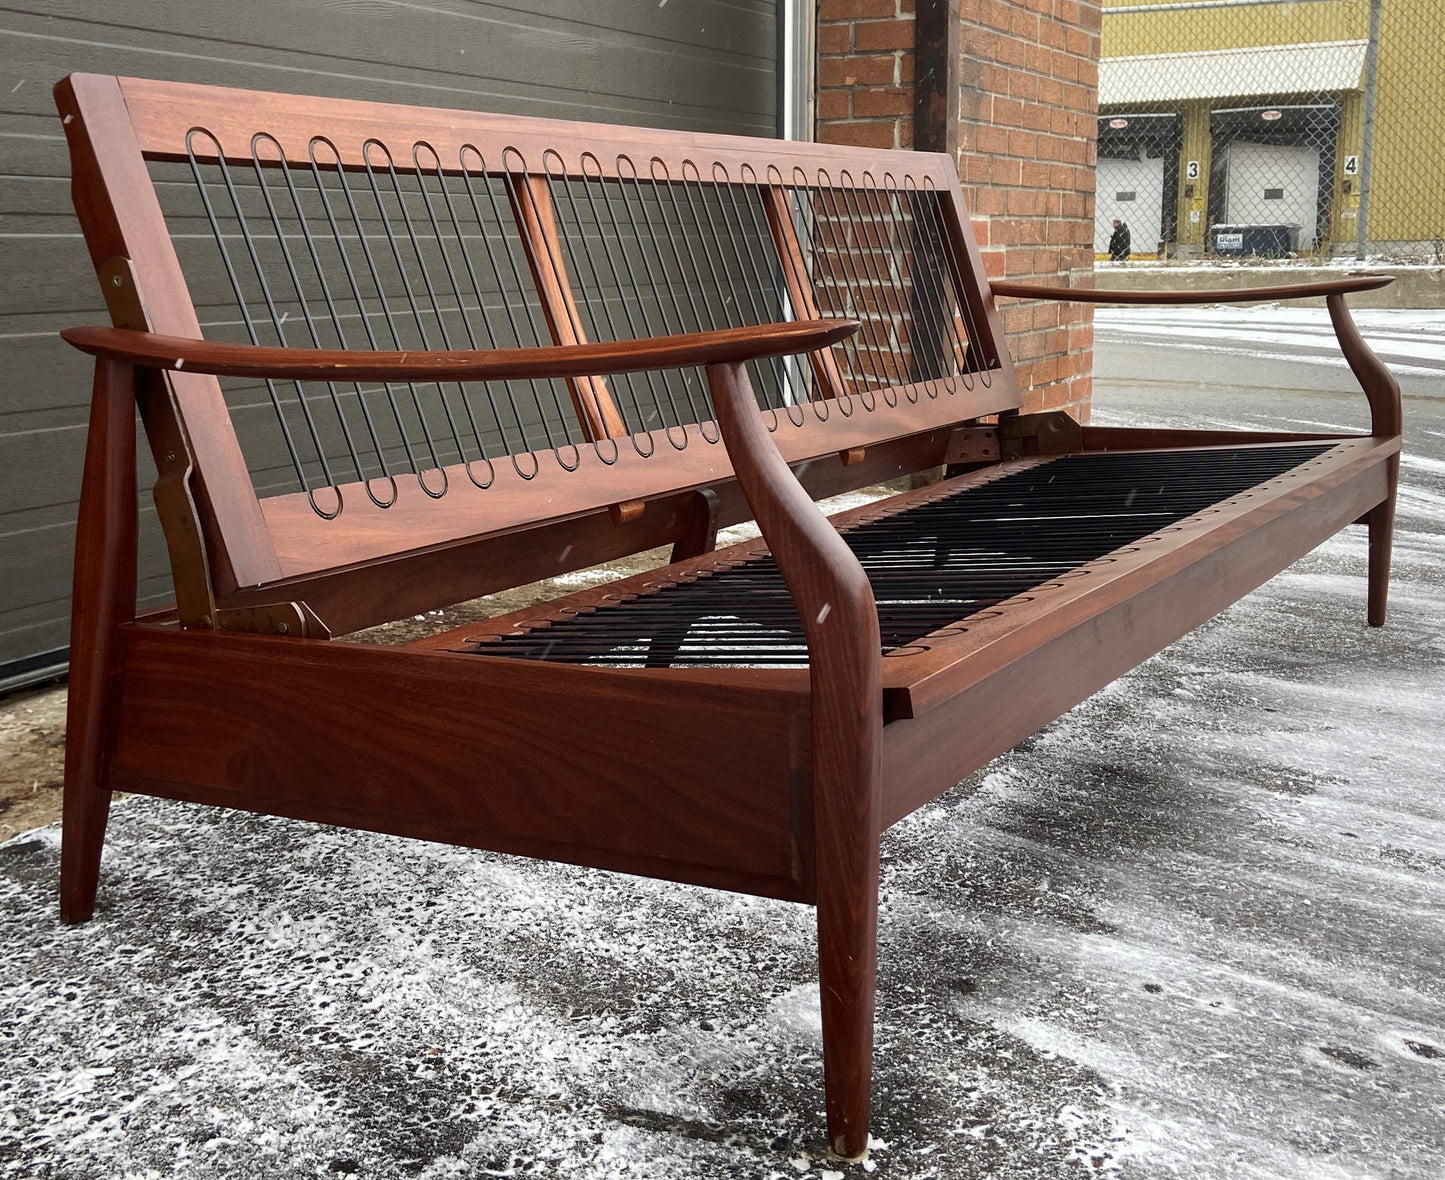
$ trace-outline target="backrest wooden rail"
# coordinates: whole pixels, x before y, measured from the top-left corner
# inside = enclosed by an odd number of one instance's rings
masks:
[[[56,90],[72,145],[77,203],[98,270],[125,276],[109,293],[115,323],[179,335],[200,335],[313,348],[478,349],[622,339],[839,314],[863,320],[854,338],[805,359],[756,362],[751,374],[771,430],[797,434],[784,453],[857,459],[870,444],[1019,404],[951,166],[945,157],[575,124],[76,75]],[[296,552],[319,544],[332,564],[520,526],[558,516],[560,481],[572,472],[592,484],[627,453],[629,475],[562,492],[562,515],[613,505],[615,520],[639,516],[643,500],[726,478],[726,465],[701,372],[651,372],[546,382],[232,384],[227,405],[213,379],[176,373],[167,392],[195,465],[194,484],[219,594],[306,571]],[[424,523],[428,507],[465,487],[467,509]],[[325,544],[289,508],[300,496],[317,526],[336,521]],[[237,431],[252,449],[248,470]]]

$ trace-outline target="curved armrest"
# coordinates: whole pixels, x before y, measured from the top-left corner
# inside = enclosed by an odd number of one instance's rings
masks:
[[[1227,290],[1182,291],[1118,290],[1055,287],[1042,284],[997,281],[989,283],[993,295],[1078,302],[1147,305],[1178,305],[1275,300],[1323,296],[1343,354],[1365,393],[1371,412],[1371,433],[1377,437],[1394,437],[1402,430],[1402,407],[1399,386],[1387,368],[1363,340],[1344,301],[1345,294],[1382,288],[1393,281],[1393,276],[1359,275],[1331,281]]]
[[[1254,302],[1339,295],[1382,288],[1393,282],[1393,275],[1359,275],[1319,282],[1244,288],[1177,291],[1111,289],[1088,287],[1059,287],[1046,284],[1000,280],[990,282],[990,289],[995,296],[1048,299],[1061,301],[1114,304],[1177,305]]]
[[[801,321],[607,343],[499,350],[414,352],[302,349],[213,342],[115,328],[87,327],[65,329],[60,333],[69,344],[91,355],[144,367],[228,376],[306,380],[460,381],[595,376],[631,371],[739,362],[756,358],[813,351],[848,337],[862,325],[855,319]]]

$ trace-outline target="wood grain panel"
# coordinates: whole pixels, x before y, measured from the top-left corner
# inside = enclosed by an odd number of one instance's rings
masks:
[[[746,692],[669,678],[340,643],[136,627],[126,629],[124,689],[113,778],[119,788],[797,899],[806,899],[805,861],[811,854],[806,695],[752,684]]]

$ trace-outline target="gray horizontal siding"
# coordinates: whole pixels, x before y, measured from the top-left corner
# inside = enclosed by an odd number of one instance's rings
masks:
[[[166,0],[36,0],[22,8],[0,4],[0,162],[0,300],[0,665],[66,644],[70,564],[90,383],[90,363],[57,340],[56,332],[68,324],[105,322],[104,308],[70,208],[68,156],[49,91],[71,71],[125,74],[351,98],[769,136],[774,127],[774,0],[550,0],[546,4],[436,0],[425,7],[379,0],[200,0],[185,6]],[[147,493],[142,496],[141,597],[147,603],[169,597],[163,546]],[[282,472],[258,471],[262,486],[282,486]]]

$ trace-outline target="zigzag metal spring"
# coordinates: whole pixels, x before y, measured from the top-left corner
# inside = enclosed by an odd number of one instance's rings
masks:
[[[925,635],[953,631],[1009,599],[1025,595],[1228,498],[1282,474],[1330,449],[1328,444],[1303,446],[1217,449],[1171,453],[1113,453],[1069,456],[855,525],[842,534],[869,576],[877,603],[884,654],[907,654]],[[808,649],[791,596],[773,559],[762,556],[538,625],[525,632],[475,645],[476,653],[559,662],[631,666],[806,666]]]

